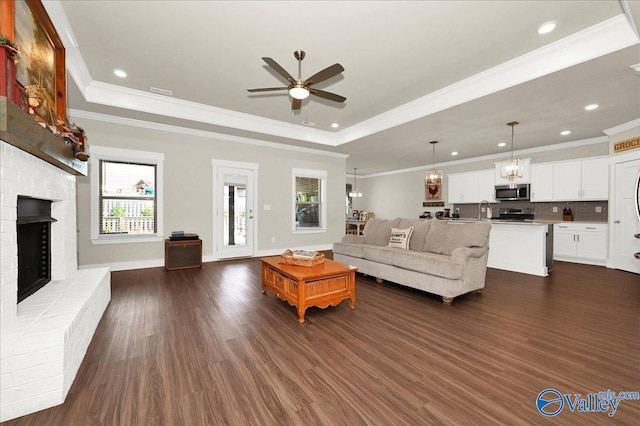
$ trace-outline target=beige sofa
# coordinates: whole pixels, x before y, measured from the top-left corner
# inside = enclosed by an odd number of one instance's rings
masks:
[[[368,221],[362,235],[345,235],[341,242],[333,243],[334,260],[358,267],[358,272],[375,277],[379,282],[386,280],[399,284],[442,296],[444,304],[451,304],[454,297],[473,291],[480,291],[484,288],[489,246],[490,223],[476,223],[450,224],[437,220],[400,219],[389,220],[372,218]],[[397,231],[413,228],[408,243],[407,249],[388,247],[393,227]]]

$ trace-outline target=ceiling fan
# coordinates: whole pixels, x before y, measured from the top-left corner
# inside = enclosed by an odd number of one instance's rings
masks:
[[[339,102],[343,102],[347,99],[342,96],[318,89],[312,87],[312,85],[319,83],[337,75],[344,71],[343,66],[337,63],[326,68],[313,75],[305,80],[302,80],[301,73],[301,63],[305,56],[305,51],[294,51],[294,56],[298,62],[298,78],[296,79],[292,76],[272,58],[266,57],[262,58],[266,63],[289,82],[288,87],[278,87],[264,88],[248,89],[249,92],[261,92],[287,90],[292,98],[292,110],[299,110],[301,106],[302,100],[307,98],[310,94],[333,101]]]

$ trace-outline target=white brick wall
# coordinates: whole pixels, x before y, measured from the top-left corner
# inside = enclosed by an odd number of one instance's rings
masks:
[[[62,403],[70,388],[100,319],[110,300],[110,274],[108,268],[78,270],[77,261],[75,177],[39,159],[0,140],[0,413],[1,422]],[[52,217],[58,220],[51,226],[52,281],[32,296],[17,304],[17,259],[16,210],[18,194],[52,200]]]

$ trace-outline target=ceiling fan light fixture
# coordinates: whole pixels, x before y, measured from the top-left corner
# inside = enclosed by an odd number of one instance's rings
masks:
[[[295,99],[297,99],[302,100],[308,98],[310,94],[309,90],[301,84],[295,84],[294,86],[289,89],[289,94]]]

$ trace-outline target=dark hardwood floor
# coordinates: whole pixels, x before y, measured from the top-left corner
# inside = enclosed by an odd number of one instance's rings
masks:
[[[640,279],[637,275],[599,267],[557,262],[550,277],[544,278],[489,269],[484,293],[456,298],[452,306],[444,306],[439,297],[388,284],[376,284],[374,278],[358,275],[356,310],[349,310],[348,301],[326,309],[308,308],[305,325],[298,324],[295,309],[271,294],[261,295],[259,259],[207,263],[200,269],[167,272],[160,268],[112,273],[112,298],[64,404],[11,421],[5,425],[288,425],[370,425],[597,424],[639,424],[640,400],[621,401],[613,418],[604,413],[572,413],[566,405],[559,415],[549,420],[536,411],[536,398],[543,389],[554,388],[562,393],[585,395],[602,391],[640,391]]]

